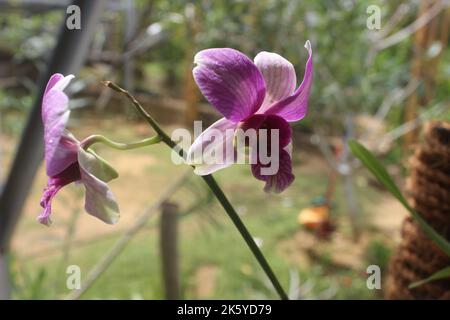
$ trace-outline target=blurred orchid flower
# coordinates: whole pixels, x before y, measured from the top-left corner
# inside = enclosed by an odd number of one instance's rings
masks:
[[[79,142],[65,129],[70,114],[70,110],[68,105],[69,99],[63,91],[74,77],[73,75],[64,76],[60,74],[54,74],[50,79],[44,93],[42,107],[42,117],[44,128],[44,136],[46,171],[49,178],[40,203],[44,210],[38,217],[39,222],[46,225],[51,225],[51,206],[53,198],[61,188],[73,182],[81,182],[86,188],[85,210],[90,214],[109,224],[117,223],[119,216],[118,205],[110,189],[106,183],[118,176],[117,172],[107,163],[90,149],[84,150]]]
[[[254,177],[265,182],[264,191],[281,192],[291,184],[295,178],[292,172],[292,163],[290,153],[292,130],[289,123],[300,120],[306,116],[313,75],[313,64],[311,43],[307,41],[305,46],[309,54],[305,69],[303,80],[297,89],[296,73],[292,64],[286,59],[275,53],[261,52],[255,57],[254,62],[237,50],[226,48],[216,48],[203,50],[197,53],[194,59],[196,66],[193,71],[194,78],[202,93],[205,97],[224,117],[213,124],[196,139],[188,151],[188,161],[195,165],[195,174],[206,175],[229,166],[235,163],[236,157],[228,157],[220,163],[200,163],[196,158],[206,150],[225,148],[231,142],[229,137],[220,139],[208,139],[209,133],[217,130],[224,133],[228,130],[247,129],[279,129],[279,155],[277,159],[279,163],[277,173],[270,175],[264,175],[261,169],[267,165],[258,160],[250,166]]]

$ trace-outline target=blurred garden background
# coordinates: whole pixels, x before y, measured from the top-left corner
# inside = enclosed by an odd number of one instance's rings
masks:
[[[303,46],[310,39],[314,52],[314,82],[307,117],[294,125],[294,184],[280,195],[264,194],[261,182],[254,179],[248,166],[237,165],[218,172],[215,176],[264,253],[291,297],[297,299],[382,299],[384,290],[370,290],[366,285],[368,265],[380,265],[383,280],[389,272],[389,260],[399,241],[401,224],[408,212],[350,155],[346,142],[354,137],[375,153],[403,189],[408,173],[408,159],[420,138],[420,128],[429,119],[449,120],[450,56],[448,41],[450,26],[449,2],[442,0],[367,1],[359,0],[222,0],[174,1],[150,0],[105,1],[94,27],[83,64],[69,88],[72,111],[69,128],[79,139],[98,132],[116,141],[135,141],[152,135],[148,125],[138,118],[128,101],[101,84],[101,80],[112,80],[129,90],[168,132],[181,127],[192,130],[194,120],[202,120],[208,125],[221,117],[202,97],[192,77],[193,57],[201,49],[213,47],[232,47],[252,57],[261,51],[277,52],[294,64],[298,79],[302,79],[307,53]],[[16,223],[9,231],[7,250],[10,296],[14,299],[62,299],[66,298],[107,299],[165,299],[161,252],[160,202],[175,204],[178,215],[179,297],[187,299],[276,299],[277,295],[229,219],[203,183],[188,166],[174,165],[170,159],[170,150],[160,145],[124,152],[99,146],[94,148],[119,171],[120,177],[110,183],[121,209],[121,219],[115,226],[106,225],[83,212],[83,189],[76,185],[66,186],[53,204],[53,225],[48,228],[35,221],[41,209],[39,202],[46,179],[43,163],[39,168]],[[0,1],[0,185],[7,181],[17,148],[39,90],[39,80],[46,71],[67,16],[68,1],[18,1]],[[93,284],[80,293],[67,289],[67,268],[70,264],[81,267],[82,282],[90,278]],[[103,259],[118,242],[125,244],[114,260]],[[380,8],[380,29],[371,24],[375,8]],[[176,191],[167,197],[168,188]],[[81,19],[89,13],[81,11]]]

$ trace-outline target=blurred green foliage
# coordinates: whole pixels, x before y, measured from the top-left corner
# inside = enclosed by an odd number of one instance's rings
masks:
[[[306,40],[311,40],[314,49],[315,77],[309,115],[304,124],[313,123],[321,126],[331,134],[341,134],[343,125],[340,117],[345,114],[374,113],[392,90],[405,87],[410,79],[411,38],[373,55],[369,54],[375,45],[378,30],[369,30],[366,25],[368,16],[367,10],[368,4],[366,0],[323,0],[319,1],[277,0],[198,0],[192,1],[136,0],[137,34],[145,33],[146,28],[154,23],[160,25],[168,35],[167,40],[155,48],[146,51],[138,56],[136,65],[137,87],[149,91],[150,80],[155,77],[163,79],[163,94],[182,95],[188,69],[192,67],[193,55],[199,50],[210,47],[232,47],[242,51],[251,57],[263,50],[276,52],[286,57],[295,65],[299,82],[302,77],[307,54],[303,47]],[[53,46],[62,16],[60,12],[54,11],[47,13],[32,14],[25,11],[0,13],[0,51],[12,52],[14,65],[30,60],[37,70],[41,70],[48,53]],[[107,40],[103,46],[109,51],[123,52],[124,48],[122,43],[126,21],[121,12],[108,12],[103,17],[103,27],[99,29],[96,39],[103,38]],[[447,99],[450,86],[450,65],[444,62],[450,59],[449,50],[444,51],[436,79],[435,103]],[[399,4],[385,0],[374,0],[369,4],[381,7],[381,25],[382,29],[394,14]],[[417,13],[417,2],[410,1],[410,9],[394,32],[413,21]],[[30,105],[29,100],[18,104],[9,99],[1,98],[0,111],[23,106],[24,112]],[[393,110],[387,115],[392,127],[402,122],[401,110]],[[27,91],[4,91],[1,95],[11,95],[18,99],[30,94],[29,87]],[[151,71],[158,70],[156,75]]]
[[[368,244],[365,250],[365,258],[367,265],[377,265],[383,270],[387,270],[389,264],[389,260],[392,252],[391,248],[384,243],[384,242],[380,240],[374,239]]]
[[[62,17],[58,12],[52,11],[45,13],[34,14],[26,11],[16,11],[8,12],[9,11],[0,13],[0,22],[1,26],[0,33],[0,50],[13,52],[15,61],[18,62],[22,59],[42,58],[55,43],[55,33],[58,27]]]
[[[171,39],[158,50],[150,52],[148,60],[160,61],[176,68],[186,58],[184,50],[194,42],[196,50],[211,47],[232,47],[240,50],[252,57],[262,50],[277,52],[292,62],[296,68],[299,81],[302,77],[307,54],[303,47],[306,40],[310,39],[313,45],[315,66],[315,80],[310,108],[310,115],[306,121],[325,125],[326,129],[341,132],[342,126],[340,116],[350,112],[354,114],[368,113],[373,115],[390,91],[407,86],[410,79],[411,39],[406,40],[371,57],[369,53],[376,43],[377,30],[369,30],[366,25],[369,14],[366,11],[369,4],[365,0],[324,0],[320,1],[272,0],[251,1],[247,0],[199,0],[190,2],[195,7],[200,31],[196,34],[191,34],[185,23],[170,23]],[[450,86],[449,66],[443,62],[450,59],[450,53],[446,50],[442,59],[442,67],[436,77],[436,102],[447,99]],[[186,10],[186,2],[181,0],[168,3],[164,1],[155,1],[156,20],[166,21],[171,12],[183,15]],[[370,5],[378,5],[381,9],[382,28],[393,15],[399,4],[384,0],[371,1]],[[416,3],[410,2],[411,8],[400,27],[410,23],[416,18]],[[402,122],[402,118],[392,111],[388,118],[394,126]],[[182,73],[177,72],[180,76],[176,83],[183,82]]]

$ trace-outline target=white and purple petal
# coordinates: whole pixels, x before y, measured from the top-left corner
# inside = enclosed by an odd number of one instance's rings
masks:
[[[265,86],[264,79],[261,73],[252,61],[242,53],[236,50],[228,48],[214,48],[200,51],[194,58],[194,62],[196,66],[193,70],[194,78],[202,93],[209,102],[227,119],[234,122],[238,122],[243,120],[257,111],[263,102],[265,97]]]
[[[48,83],[43,97],[42,108],[42,117],[44,128],[45,157],[47,173],[48,176],[54,176],[67,167],[71,162],[65,161],[61,162],[58,160],[67,156],[61,156],[61,146],[60,142],[61,138],[64,134],[66,125],[69,118],[70,112],[68,105],[68,96],[62,91],[75,76],[71,75],[65,77],[60,74],[55,74],[50,79]]]
[[[62,74],[58,73],[52,75],[47,83],[46,88],[44,92],[44,97],[45,95],[45,94],[51,90],[55,85],[57,83],[62,79],[65,77]]]
[[[188,159],[187,163],[195,166],[194,174],[205,175],[210,174],[216,171],[230,166],[235,163],[235,151],[233,145],[234,132],[238,124],[223,118],[214,123],[199,135],[188,150],[187,159]]]
[[[78,162],[80,163],[80,167],[84,168],[88,172],[104,182],[108,182],[115,179],[119,176],[116,170],[104,159],[97,154],[91,149],[85,150],[79,147],[78,152]]]
[[[116,224],[120,216],[117,202],[111,190],[106,183],[108,181],[118,176],[114,169],[91,151],[86,151],[80,148],[78,154],[78,158],[80,169],[81,181],[84,185],[86,190],[85,203],[85,209],[88,213],[109,224]]]
[[[261,107],[258,111],[258,113],[263,113],[271,106],[275,103],[288,97],[294,93],[296,86],[296,75],[294,67],[290,62],[278,54],[269,52],[260,52],[254,59],[255,64],[261,72],[265,80],[266,94],[264,101]]]
[[[309,55],[306,65],[303,80],[301,84],[297,90],[290,96],[276,103],[272,106],[267,109],[266,114],[275,114],[283,118],[287,121],[292,122],[300,120],[306,115],[308,108],[308,101],[311,89],[313,78],[313,60],[311,44],[308,40],[305,45],[305,47],[308,51]]]

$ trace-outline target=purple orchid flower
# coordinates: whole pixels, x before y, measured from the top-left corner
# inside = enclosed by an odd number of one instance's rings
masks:
[[[73,75],[64,76],[60,74],[54,74],[49,80],[43,97],[42,110],[42,118],[44,126],[44,136],[46,171],[49,178],[40,203],[44,210],[38,217],[39,222],[46,225],[51,225],[51,206],[53,198],[61,188],[73,182],[81,182],[86,188],[85,209],[88,213],[107,223],[112,224],[117,223],[119,216],[119,210],[113,194],[106,183],[118,176],[117,172],[108,164],[91,150],[84,150],[80,142],[75,139],[65,128],[71,111],[68,106],[69,100],[67,96],[63,91],[74,77]]]
[[[306,63],[303,81],[296,90],[296,75],[293,65],[286,59],[275,53],[261,52],[255,57],[254,62],[237,50],[226,48],[217,48],[204,50],[197,53],[194,59],[196,66],[193,71],[194,78],[201,91],[206,98],[224,117],[213,124],[196,139],[188,151],[188,162],[195,165],[195,174],[206,175],[234,164],[236,159],[234,156],[228,157],[219,163],[200,163],[197,155],[207,150],[222,148],[227,150],[226,145],[233,142],[233,136],[225,134],[223,139],[208,139],[210,132],[215,131],[225,132],[229,130],[246,129],[278,129],[280,150],[278,159],[279,169],[274,175],[264,175],[261,170],[267,165],[258,160],[251,165],[252,173],[256,178],[265,182],[264,190],[279,193],[288,187],[294,180],[290,153],[292,132],[289,122],[295,122],[305,117],[308,107],[308,103],[313,77],[313,64],[311,44],[308,40],[304,46],[308,51],[309,57]],[[274,142],[268,141],[269,145]]]

